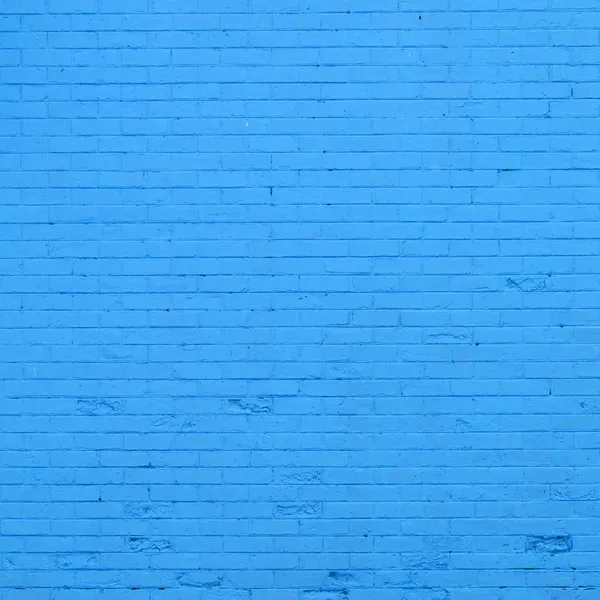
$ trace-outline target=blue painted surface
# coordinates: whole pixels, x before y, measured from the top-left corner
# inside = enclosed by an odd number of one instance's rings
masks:
[[[594,600],[600,596],[599,545],[600,141],[600,5],[597,0],[369,0],[0,0],[0,373],[0,600]]]

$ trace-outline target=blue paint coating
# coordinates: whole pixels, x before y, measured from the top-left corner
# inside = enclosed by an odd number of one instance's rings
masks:
[[[0,0],[0,393],[0,600],[589,600],[599,597],[600,257],[600,89],[598,0],[318,0]]]

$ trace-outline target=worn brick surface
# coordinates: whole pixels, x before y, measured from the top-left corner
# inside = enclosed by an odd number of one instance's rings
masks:
[[[0,0],[0,600],[594,600],[600,597],[599,343],[600,339],[600,2],[593,0]]]

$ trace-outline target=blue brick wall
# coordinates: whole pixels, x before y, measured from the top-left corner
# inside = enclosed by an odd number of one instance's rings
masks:
[[[600,597],[600,350],[600,2],[594,0],[172,0],[0,0],[0,392],[0,600],[595,600]]]

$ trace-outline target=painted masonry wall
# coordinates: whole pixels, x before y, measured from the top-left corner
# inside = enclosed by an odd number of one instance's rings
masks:
[[[600,221],[600,2],[591,0],[0,0],[0,199],[1,207],[0,600],[593,600],[600,597],[600,468],[599,464]]]

